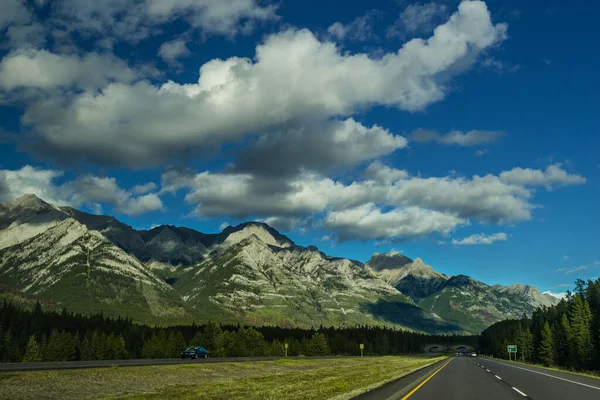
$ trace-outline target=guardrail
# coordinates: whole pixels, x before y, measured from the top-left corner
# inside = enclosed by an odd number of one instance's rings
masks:
[[[34,371],[39,370],[74,369],[138,366],[189,364],[233,362],[268,361],[286,359],[300,360],[305,359],[359,358],[359,356],[289,356],[287,357],[219,357],[195,360],[174,358],[168,359],[145,359],[111,360],[76,361],[58,362],[30,362],[8,363],[0,363],[0,372]],[[366,356],[363,358],[382,357],[380,356]],[[412,354],[411,356],[421,356],[421,354]],[[432,356],[429,354],[422,354],[424,356]]]

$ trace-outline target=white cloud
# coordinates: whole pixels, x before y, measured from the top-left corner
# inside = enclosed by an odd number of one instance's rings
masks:
[[[375,39],[376,37],[373,31],[373,26],[376,18],[379,14],[378,12],[372,11],[363,16],[358,17],[348,24],[342,24],[341,22],[337,22],[328,27],[327,32],[329,37],[340,42],[347,40],[361,42]]]
[[[557,293],[549,291],[546,291],[542,293],[545,294],[547,294],[552,296],[558,299],[564,299],[566,296],[567,295],[566,292],[563,292]]]
[[[502,182],[498,176],[490,175],[467,178],[459,176],[422,178],[409,176],[405,171],[397,170],[376,162],[366,169],[367,179],[346,183],[305,171],[292,177],[265,176],[242,173],[205,172],[195,173],[189,171],[171,170],[162,175],[162,192],[170,192],[182,189],[186,191],[186,201],[197,206],[195,212],[198,216],[211,217],[227,215],[237,217],[284,218],[275,222],[290,227],[299,219],[326,214],[346,216],[338,213],[353,210],[375,216],[388,215],[384,210],[395,210],[389,216],[399,219],[407,214],[405,210],[418,208],[422,214],[428,217],[434,216],[446,223],[439,231],[445,233],[453,221],[455,225],[472,221],[501,224],[532,219],[532,211],[538,206],[531,203],[533,191],[523,186]],[[480,241],[493,240],[502,240],[501,233],[490,238],[481,236]],[[415,227],[415,236],[423,232]],[[340,237],[350,237],[346,234]]]
[[[600,265],[600,261],[596,261],[592,264],[596,265]]]
[[[181,39],[177,39],[172,41],[166,42],[161,45],[159,49],[158,54],[163,60],[171,65],[177,65],[177,59],[187,57],[191,55],[190,50],[186,46],[185,40]]]
[[[143,194],[154,191],[158,188],[157,187],[156,183],[152,182],[147,182],[149,183],[137,185],[133,187],[132,192],[135,194]]]
[[[553,185],[563,186],[570,185],[578,185],[586,183],[586,178],[576,174],[569,174],[568,172],[561,168],[561,164],[557,163],[558,164],[549,165],[545,171],[531,169],[515,168],[510,171],[502,172],[499,177],[503,183],[532,186],[544,186],[548,189],[551,189]]]
[[[276,6],[261,7],[256,0],[114,0],[106,1],[84,0],[64,0],[55,17],[60,18],[62,22],[82,34],[99,35],[111,35],[124,40],[135,42],[159,32],[157,26],[180,18],[188,22],[192,27],[200,29],[204,34],[217,34],[231,37],[237,34],[250,32],[256,22],[263,21],[276,18]]]
[[[384,212],[373,204],[366,204],[357,207],[340,211],[329,212],[324,219],[324,226],[334,232],[340,241],[353,240],[353,239],[365,241],[376,239],[396,238],[400,240],[430,234],[436,232],[447,233],[458,225],[467,222],[454,215],[415,207],[409,207],[402,209],[394,209]]]
[[[9,26],[6,33],[7,39],[7,45],[12,48],[41,47],[46,43],[46,32],[44,27],[38,23],[34,23],[30,24]]]
[[[408,178],[409,174],[406,170],[399,170],[385,165],[379,161],[375,161],[366,168],[364,172],[364,176],[368,179],[385,183],[390,184],[395,182],[401,180]]]
[[[433,141],[438,143],[447,145],[472,146],[487,144],[497,141],[503,134],[503,132],[497,131],[473,130],[465,132],[454,130],[444,135],[432,130],[418,129],[410,136],[410,140],[421,143]]]
[[[488,245],[493,243],[497,241],[505,241],[509,239],[505,233],[497,233],[491,235],[479,234],[475,234],[460,240],[454,239],[452,240],[452,244],[457,245]]]
[[[305,230],[305,227],[298,218],[291,217],[273,216],[275,217],[270,217],[262,219],[257,219],[257,221],[266,223],[268,225],[278,230],[283,231],[291,231],[298,228],[302,231]]]
[[[132,215],[137,215],[148,212],[160,210],[164,207],[162,202],[156,194],[148,194],[136,197],[130,192],[118,186],[115,178],[99,177],[88,175],[56,185],[54,181],[62,177],[64,172],[55,170],[47,170],[26,166],[18,170],[0,170],[0,202],[9,201],[26,194],[34,194],[46,201],[59,205],[68,205],[76,207],[86,203],[96,212],[102,212],[102,203],[113,205],[117,212]]]
[[[564,260],[562,261],[565,261],[569,259],[570,257],[568,255],[564,255],[562,259]]]
[[[137,78],[136,72],[128,67],[126,63],[111,55],[103,55],[96,53],[88,53],[82,57],[75,55],[57,55],[46,50],[28,49],[19,49],[8,54],[0,63],[0,89],[11,90],[22,88],[35,88],[48,89],[63,86],[75,86],[86,89],[105,87],[110,82],[130,82]],[[59,102],[51,100],[47,103],[56,106],[60,106]],[[38,103],[36,107],[44,107],[44,103]]]
[[[407,36],[412,36],[424,34],[428,34],[433,31],[437,24],[443,19],[447,17],[449,11],[446,5],[433,2],[427,3],[416,3],[408,5],[400,14],[398,18],[392,26],[388,27],[386,35],[390,38],[399,38],[403,39]]]
[[[93,213],[97,215],[102,215],[103,211],[103,206],[99,203],[91,203],[90,205],[90,209],[91,207]]]
[[[212,60],[201,66],[198,84],[181,84],[171,81],[159,86],[143,81],[134,84],[110,83],[100,91],[69,95],[53,101],[37,102],[26,109],[24,120],[31,137],[37,141],[39,151],[51,155],[75,154],[94,162],[141,167],[192,154],[211,145],[232,142],[245,136],[293,130],[306,125],[307,120],[319,124],[332,118],[350,115],[369,106],[382,105],[415,112],[444,98],[447,91],[446,80],[469,67],[477,56],[506,37],[506,24],[492,24],[485,2],[465,1],[460,4],[458,11],[427,40],[415,39],[406,43],[397,51],[375,58],[362,54],[342,54],[333,42],[320,42],[310,31],[292,29],[267,37],[264,43],[257,47],[254,59],[233,57],[225,60]],[[26,85],[29,81],[17,75],[4,81],[5,88]],[[32,78],[38,84],[50,85],[41,66],[40,76]],[[89,72],[99,80],[105,79],[105,73]],[[62,82],[70,82],[66,74],[56,73]]]
[[[323,236],[318,240],[322,242],[327,242],[331,240],[331,237],[329,235],[325,235]]]
[[[231,225],[227,222],[222,222],[219,227],[219,231],[222,231],[229,226]]]
[[[292,129],[264,135],[239,153],[235,169],[241,171],[281,175],[296,173],[300,170],[309,170],[326,172],[332,167],[353,165],[389,154],[395,151],[406,147],[407,141],[403,136],[394,135],[387,130],[375,125],[369,128],[350,118],[343,121],[325,121],[296,127]]]
[[[12,25],[23,24],[27,22],[31,19],[31,15],[30,11],[26,8],[26,2],[22,0],[2,0],[2,3],[0,15],[0,31]]]
[[[588,266],[583,265],[581,266],[577,266],[569,268],[559,268],[555,271],[559,272],[563,272],[566,274],[564,275],[569,275],[582,271],[590,269],[590,267]]]

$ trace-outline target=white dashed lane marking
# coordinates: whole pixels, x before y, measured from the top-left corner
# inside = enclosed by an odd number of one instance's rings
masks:
[[[500,380],[502,379],[497,375],[495,375],[496,378]]]
[[[527,397],[527,395],[518,389],[514,387],[511,388],[520,394],[525,397]]]

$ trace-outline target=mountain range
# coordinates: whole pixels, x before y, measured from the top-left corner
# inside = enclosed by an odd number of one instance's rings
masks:
[[[529,285],[491,286],[463,275],[449,276],[439,273],[418,258],[413,260],[399,253],[375,254],[366,264],[350,259],[330,257],[314,246],[302,247],[263,222],[251,222],[227,227],[221,233],[207,234],[187,228],[165,225],[148,230],[137,230],[109,216],[93,215],[68,207],[59,207],[45,202],[34,195],[25,195],[13,201],[0,204],[0,283],[22,293],[76,312],[102,312],[107,315],[132,317],[135,321],[160,325],[212,321],[255,324],[273,324],[290,327],[376,325],[384,325],[431,333],[477,333],[494,322],[531,313],[535,307],[555,305],[559,300]]]

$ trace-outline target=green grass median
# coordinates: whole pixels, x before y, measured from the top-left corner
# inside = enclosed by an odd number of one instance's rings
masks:
[[[41,371],[10,373],[0,373],[0,399],[75,399],[88,398],[111,399],[219,399],[228,400],[240,398],[249,399],[346,399],[379,386],[445,357],[384,357],[260,361],[254,362],[173,365],[165,366],[117,367],[77,370]]]

